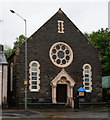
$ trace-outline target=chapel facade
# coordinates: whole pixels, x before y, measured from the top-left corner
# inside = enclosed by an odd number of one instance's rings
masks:
[[[86,91],[86,98],[85,102],[91,102],[102,101],[101,73],[101,64],[100,55],[98,52],[82,33],[66,15],[60,8],[57,13],[54,15],[42,26],[32,35],[27,39],[27,70],[28,84],[27,91],[29,100],[30,98],[32,103],[51,103],[55,104],[59,103],[63,103],[72,107],[74,107],[75,103],[75,99],[77,98],[77,90],[82,86]],[[9,67],[8,78],[8,103],[17,105],[24,104],[25,96],[24,88],[25,70],[25,44],[22,44],[14,53],[8,60]]]

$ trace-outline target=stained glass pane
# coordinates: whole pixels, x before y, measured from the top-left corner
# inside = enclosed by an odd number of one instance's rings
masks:
[[[55,59],[56,59],[56,55],[53,55],[52,58]]]
[[[37,65],[38,64],[34,63],[33,62],[32,67],[37,67]]]
[[[69,50],[66,50],[66,54],[69,54]]]
[[[65,51],[65,46],[64,45],[61,47],[63,51],[64,49]]]
[[[85,87],[85,90],[89,90],[89,87]]]
[[[85,74],[85,77],[89,77],[89,74]]]
[[[84,72],[86,73],[90,73],[90,70],[89,69],[85,69]]]
[[[68,56],[66,56],[66,59],[69,60],[71,58]]]
[[[86,86],[89,86],[89,83],[85,83]]]
[[[32,89],[37,89],[37,86],[32,86]]]
[[[32,67],[32,71],[37,71],[37,67]]]
[[[37,76],[37,72],[32,72],[32,76]]]
[[[86,69],[90,69],[90,67],[86,65],[85,68]]]
[[[37,77],[32,77],[32,80],[37,80]]]
[[[32,86],[36,86],[37,85],[37,81],[32,81]]]
[[[60,45],[57,45],[56,48],[58,51],[60,49]]]
[[[56,53],[56,49],[53,49],[52,52],[55,53]]]
[[[63,51],[59,51],[58,53],[58,57],[61,58],[65,57],[64,56],[64,52]]]
[[[66,64],[66,60],[62,60],[62,63],[65,64]]]
[[[89,79],[85,79],[86,84],[88,81],[89,83]]]
[[[61,62],[61,60],[59,58],[56,62],[58,63],[56,64],[60,64]]]

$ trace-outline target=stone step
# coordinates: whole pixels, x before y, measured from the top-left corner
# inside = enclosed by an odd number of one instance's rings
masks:
[[[61,109],[66,108],[70,108],[70,107],[63,103],[51,104],[53,103],[28,103],[27,106],[28,108],[37,109],[56,109],[56,108],[58,109],[63,108]],[[20,109],[24,108],[25,104],[24,106],[24,103],[19,103],[18,108]]]

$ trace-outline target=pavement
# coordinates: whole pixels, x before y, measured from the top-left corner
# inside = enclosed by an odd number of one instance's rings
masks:
[[[2,120],[15,120],[13,119],[18,120],[16,119],[22,120],[26,120],[24,119],[29,120],[27,119],[32,120],[36,119],[35,120],[45,119],[49,120],[54,119],[54,120],[56,119],[57,120],[62,119],[67,120],[68,118],[68,120],[72,119],[70,120],[77,119],[75,120],[79,119],[84,120],[82,119],[86,120],[90,119],[93,120],[91,119],[104,120],[110,120],[110,112],[109,108],[103,108],[81,109],[72,109],[68,108],[70,109],[26,109],[28,110],[20,109],[4,109],[2,112]]]

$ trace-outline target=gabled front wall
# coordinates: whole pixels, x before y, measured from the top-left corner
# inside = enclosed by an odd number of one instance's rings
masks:
[[[75,98],[77,93],[77,89],[82,86],[83,82],[83,65],[86,64],[90,64],[92,68],[92,89],[93,89],[91,93],[87,93],[88,99],[88,101],[92,101],[101,100],[102,93],[101,88],[101,70],[100,72],[101,65],[101,61],[100,61],[98,52],[96,50],[88,41],[82,34],[73,24],[67,17],[65,14],[60,11],[60,12],[57,13],[48,21],[36,32],[28,39],[28,81],[29,79],[29,65],[31,61],[38,61],[40,65],[40,91],[38,92],[30,92],[28,88],[28,98],[31,98],[36,99],[37,102],[52,102],[52,89],[50,84],[53,79],[61,72],[62,68],[60,68],[54,65],[51,61],[49,55],[49,51],[52,45],[56,43],[57,42],[63,42],[68,44],[71,48],[73,52],[73,60],[71,64],[67,67],[65,69],[68,74],[73,78],[76,83],[74,87],[74,100]],[[15,90],[16,92],[17,101],[20,103],[24,102],[24,87],[23,83],[24,79],[24,44],[23,44],[16,53],[16,78],[14,78],[16,86]],[[58,33],[58,30],[57,21],[60,20],[64,21],[64,33]]]

